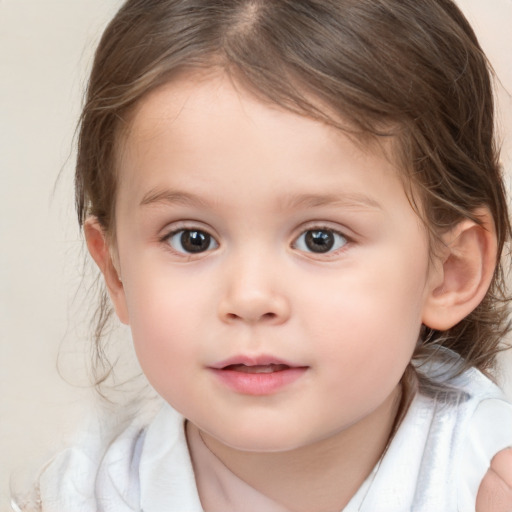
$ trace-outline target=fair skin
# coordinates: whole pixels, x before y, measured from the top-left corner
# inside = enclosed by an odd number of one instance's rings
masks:
[[[411,358],[422,322],[438,330],[452,326],[469,313],[483,298],[491,276],[495,254],[492,232],[467,221],[445,236],[450,249],[432,264],[426,232],[410,205],[397,172],[385,148],[364,149],[333,128],[260,102],[219,73],[203,79],[184,77],[156,90],[138,104],[123,142],[119,165],[120,178],[116,207],[115,244],[108,244],[100,226],[91,218],[86,225],[88,248],[103,272],[119,318],[130,326],[139,361],[152,386],[200,432],[208,447],[239,477],[271,498],[299,512],[341,510],[380,458],[390,435],[400,396],[400,379]]]
[[[494,457],[488,470],[480,486],[476,502],[476,512],[510,512],[512,509],[512,448],[508,448],[500,452]]]

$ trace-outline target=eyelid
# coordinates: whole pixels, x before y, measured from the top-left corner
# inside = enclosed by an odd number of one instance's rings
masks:
[[[202,231],[209,234],[209,235],[217,240],[218,236],[214,234],[214,230],[208,225],[200,221],[192,220],[180,220],[168,223],[164,228],[160,230],[160,235],[157,237],[162,241],[166,239],[170,236],[180,231],[186,230],[195,231],[193,230]]]
[[[320,231],[324,230],[327,231],[331,231],[340,235],[347,239],[349,241],[353,241],[357,235],[351,229],[336,222],[323,221],[319,220],[320,221],[310,221],[302,224],[294,230],[296,234],[294,238],[295,239],[302,234],[308,231]]]

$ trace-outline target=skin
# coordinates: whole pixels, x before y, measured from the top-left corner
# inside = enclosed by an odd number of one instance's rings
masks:
[[[508,448],[498,453],[491,462],[490,467],[483,480],[480,486],[476,502],[476,512],[508,512],[512,511],[512,448]]]
[[[296,511],[316,512],[343,508],[371,470],[385,449],[397,411],[401,377],[411,358],[422,323],[441,329],[455,324],[480,302],[488,286],[495,258],[492,232],[466,220],[446,236],[449,249],[432,264],[425,229],[410,205],[387,148],[362,149],[343,134],[313,120],[261,103],[220,74],[201,79],[186,77],[155,90],[139,103],[124,141],[119,164],[120,180],[116,208],[115,245],[110,245],[94,218],[85,225],[89,249],[103,272],[119,318],[130,325],[139,362],[154,388],[198,429],[209,448],[238,476],[270,497]],[[225,360],[242,355],[248,358],[270,356],[302,369],[299,378],[271,393],[254,395],[230,389],[212,368]],[[311,251],[305,236],[315,230],[333,237],[334,247],[324,254]],[[182,243],[184,230],[210,237],[202,252],[189,253]]]

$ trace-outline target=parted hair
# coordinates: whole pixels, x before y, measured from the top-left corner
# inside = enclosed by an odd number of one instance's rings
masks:
[[[507,250],[511,229],[495,133],[491,69],[470,25],[452,0],[127,0],[105,30],[96,53],[80,121],[76,175],[76,205],[80,226],[90,215],[97,218],[106,235],[115,244],[115,208],[118,174],[117,161],[122,134],[129,125],[130,114],[139,100],[177,74],[218,68],[263,100],[342,129],[363,143],[392,138],[397,165],[412,206],[426,225],[433,247],[441,235],[466,217],[480,223],[477,212],[485,207],[492,214],[498,242],[498,258],[492,283],[483,301],[472,313],[446,333],[423,327],[414,357],[423,358],[430,347],[444,345],[464,357],[465,367],[474,366],[487,373],[493,366],[502,340],[508,329],[508,303],[504,276],[511,260]],[[95,383],[101,383],[112,368],[104,356],[102,345],[111,310],[104,291],[97,312],[95,338]]]

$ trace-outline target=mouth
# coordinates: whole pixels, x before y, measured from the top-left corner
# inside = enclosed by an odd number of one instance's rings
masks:
[[[283,371],[290,369],[291,367],[285,364],[274,364],[273,363],[266,365],[256,365],[234,364],[228,365],[220,369],[222,370],[239,372],[253,374],[266,374]]]
[[[296,368],[301,366],[277,357],[269,355],[247,356],[249,355],[238,355],[215,363],[211,367],[214,369],[227,369],[237,371],[246,371],[243,369],[251,369],[255,370],[254,373],[260,372],[262,369],[265,373],[269,373],[273,371],[278,371],[290,368]]]
[[[308,367],[298,365],[272,357],[264,356],[253,358],[242,356],[238,356],[212,365],[210,369],[221,384],[240,394],[256,396],[270,395],[290,386],[307,372]]]

